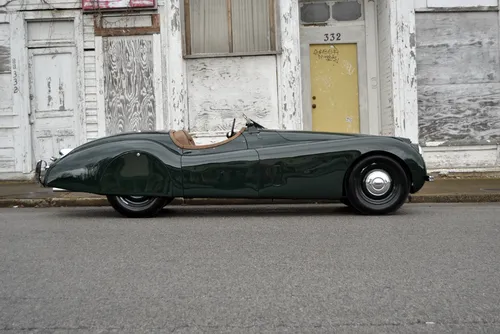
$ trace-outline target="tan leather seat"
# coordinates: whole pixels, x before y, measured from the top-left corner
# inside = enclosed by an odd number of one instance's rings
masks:
[[[196,146],[196,145],[191,135],[184,130],[179,130],[177,131],[173,131],[172,135],[176,142],[182,146],[180,147],[185,147]]]
[[[246,127],[244,127],[232,137],[228,139],[216,143],[204,145],[197,145],[191,135],[185,130],[171,130],[170,135],[174,143],[181,148],[186,149],[200,149],[213,148],[227,143],[241,136],[246,129]]]

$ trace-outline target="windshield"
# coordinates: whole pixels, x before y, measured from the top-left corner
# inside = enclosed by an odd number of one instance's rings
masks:
[[[246,127],[248,128],[252,127],[260,129],[265,129],[265,127],[253,120],[249,118],[244,114],[243,115],[244,119],[245,117],[246,123]]]

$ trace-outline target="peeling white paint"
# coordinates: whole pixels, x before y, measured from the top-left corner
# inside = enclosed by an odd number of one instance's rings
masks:
[[[478,171],[493,171],[500,168],[499,160],[500,158],[500,145],[476,145],[472,146],[433,147],[423,147],[424,157],[427,167],[431,171],[449,171],[467,172]]]
[[[236,128],[241,128],[245,122],[242,113],[269,128],[279,128],[278,112],[276,68],[276,56],[257,56],[253,57],[240,57],[189,59],[187,69],[188,75],[189,131],[196,132],[206,132],[229,131],[233,118],[237,118]]]
[[[382,0],[378,3],[379,41],[381,84],[382,134],[406,137],[417,143],[418,139],[418,108],[416,74],[416,62],[415,57],[416,53],[415,18],[414,5],[412,1],[389,0]]]
[[[183,57],[183,39],[181,15],[181,0],[170,0],[166,5],[160,9],[161,15],[166,19],[161,19],[162,31],[165,32],[164,50],[166,50],[164,67],[165,65],[165,70],[164,81],[166,92],[165,96],[166,100],[166,108],[164,118],[166,121],[165,128],[178,129],[187,128],[188,124],[187,93],[186,66],[186,62]]]
[[[282,53],[278,56],[278,88],[279,110],[279,123],[282,129],[297,130],[303,129],[302,100],[302,88],[300,54],[300,47],[299,10],[297,1],[291,0],[279,0],[280,10],[279,9],[280,17],[279,23],[281,40],[281,49]]]

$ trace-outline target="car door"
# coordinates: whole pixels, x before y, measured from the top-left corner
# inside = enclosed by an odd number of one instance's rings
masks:
[[[343,186],[336,181],[342,180],[343,172],[345,168],[345,153],[332,151],[327,147],[331,144],[326,141],[318,140],[291,141],[286,139],[276,131],[266,130],[245,133],[249,148],[255,148],[259,156],[259,170],[260,178],[259,197],[264,198],[322,199],[336,197]]]
[[[248,149],[245,137],[242,135],[229,142],[221,145],[209,148],[203,148],[183,149],[181,161],[183,180],[184,198],[206,197],[209,198],[258,198],[258,174],[259,160],[257,152],[253,149]]]

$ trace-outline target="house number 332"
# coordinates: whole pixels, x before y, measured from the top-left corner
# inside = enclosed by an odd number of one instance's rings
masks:
[[[341,33],[332,33],[328,34],[324,34],[324,41],[340,41],[341,39]]]

